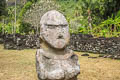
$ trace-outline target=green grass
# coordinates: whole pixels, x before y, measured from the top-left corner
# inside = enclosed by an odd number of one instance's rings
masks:
[[[34,49],[23,50],[17,51],[19,50],[4,50],[2,45],[0,45],[0,80],[37,80],[36,68],[35,67],[35,54],[36,50],[35,49],[33,50]],[[79,57],[80,66],[81,68],[81,72],[80,70],[81,74],[78,76],[78,80],[120,80],[120,61],[118,60],[107,59],[101,58],[92,59],[87,57],[79,56],[84,53],[80,52],[75,52]],[[98,56],[98,54],[90,54],[90,56]]]

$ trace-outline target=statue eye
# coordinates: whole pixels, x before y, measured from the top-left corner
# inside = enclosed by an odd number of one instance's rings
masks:
[[[62,28],[66,28],[68,26],[66,25],[61,25]]]
[[[63,25],[60,27],[64,28],[66,26]]]
[[[51,29],[55,29],[56,26],[54,25],[48,25],[48,28]]]

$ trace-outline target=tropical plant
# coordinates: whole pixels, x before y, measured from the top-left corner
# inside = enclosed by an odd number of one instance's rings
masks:
[[[120,31],[120,16],[119,15],[120,11],[119,13],[118,11],[117,16],[116,15],[114,19],[113,15],[112,17],[108,17],[108,19],[104,21],[99,25],[94,27],[94,34],[97,34],[99,35],[100,34],[100,36],[111,37],[115,36],[113,37],[119,37]],[[98,34],[98,33],[99,33],[99,34]]]
[[[0,16],[4,15],[6,15],[7,14],[6,9],[6,0],[0,0]],[[1,18],[2,17],[0,17],[0,18]]]
[[[25,14],[28,9],[30,9],[30,8],[32,4],[32,2],[28,1],[21,10],[19,14],[19,18],[22,19],[23,15]]]

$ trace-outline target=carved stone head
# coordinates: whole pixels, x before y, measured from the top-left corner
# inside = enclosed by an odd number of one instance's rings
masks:
[[[40,33],[42,40],[49,44],[50,46],[56,49],[61,49],[65,48],[69,41],[70,37],[69,29],[68,24],[64,16],[62,16],[64,15],[55,10],[51,10],[53,11],[49,11],[43,15],[40,22],[41,25],[40,29]]]

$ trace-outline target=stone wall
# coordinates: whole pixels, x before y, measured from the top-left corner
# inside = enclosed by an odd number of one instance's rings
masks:
[[[76,51],[80,51],[89,52],[96,53],[111,54],[118,54],[119,53],[120,55],[120,37],[118,38],[112,37],[114,38],[103,38],[105,37],[98,38],[94,38],[90,35],[77,34],[76,36],[76,34],[72,34],[71,37],[71,39],[69,47],[70,48]]]
[[[92,35],[76,34],[71,34],[71,36],[70,43],[68,47],[76,51],[90,52],[95,53],[111,54],[120,54],[120,37],[118,38],[112,37],[114,38],[102,38],[104,37],[98,38],[93,38]],[[7,49],[21,49],[36,48],[40,48],[40,42],[38,37],[40,36],[36,35],[24,35],[26,36],[22,35],[16,34],[16,38],[14,40],[13,35],[8,35],[4,36],[4,39],[1,39],[0,37],[1,42],[4,42],[4,48]]]
[[[33,49],[41,47],[39,45],[39,36],[37,35],[22,35],[16,34],[14,39],[14,36],[9,34],[10,35],[5,35],[4,38],[4,48],[7,49],[19,49],[17,50],[24,49],[28,49],[32,48]]]

